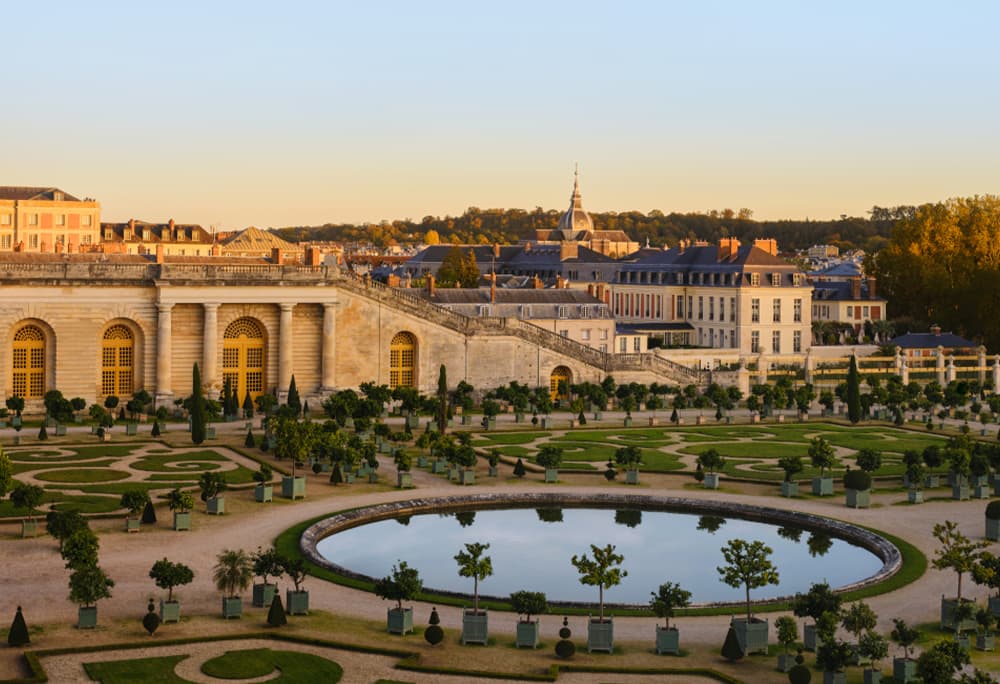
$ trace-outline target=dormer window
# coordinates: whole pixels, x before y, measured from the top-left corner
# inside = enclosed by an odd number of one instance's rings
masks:
[[[749,276],[750,286],[760,286],[760,273],[750,273]]]
[[[771,286],[777,287],[781,285],[781,273],[771,273]]]
[[[803,279],[803,274],[799,273],[795,273],[793,276],[793,283],[796,287],[802,285]]]
[[[560,305],[558,308],[558,318],[567,318],[568,314],[568,307]]]
[[[580,306],[580,318],[590,318],[590,307],[586,305]]]

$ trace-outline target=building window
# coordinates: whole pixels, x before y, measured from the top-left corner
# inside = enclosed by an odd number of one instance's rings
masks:
[[[698,299],[698,320],[703,320],[704,316],[704,306],[703,297],[699,296]]]
[[[854,306],[847,306],[847,318],[849,319],[853,317],[854,310]]]
[[[802,322],[802,299],[795,299],[793,303],[793,318],[794,322]]]
[[[760,282],[760,273],[749,273],[750,281],[750,286],[759,286]]]
[[[771,286],[777,287],[781,285],[782,278],[780,273],[771,273]]]
[[[759,331],[751,331],[751,352],[756,353],[760,352]]]
[[[397,387],[415,387],[416,357],[416,338],[409,332],[399,332],[392,338],[390,346],[390,366],[389,383],[390,389]]]
[[[793,352],[798,353],[802,351],[801,346],[801,341],[802,335],[801,331],[797,330],[793,332]]]
[[[730,319],[729,317],[730,322],[735,322],[736,318],[736,298],[731,296],[730,301]]]
[[[102,396],[130,396],[133,392],[134,339],[131,329],[121,324],[112,326],[105,332],[102,342],[102,359],[101,392]]]
[[[568,394],[571,381],[571,372],[566,366],[559,366],[554,368],[550,375],[550,395],[553,400],[568,398]]]
[[[11,225],[12,222],[10,214],[0,214],[0,225]]]
[[[39,249],[39,236],[36,234],[32,234],[28,236],[29,248],[34,249]]]
[[[589,329],[583,329],[581,332],[581,339],[585,341],[589,341],[591,338],[591,330]]]
[[[693,297],[688,295],[687,304],[688,317],[693,317]]]
[[[490,315],[490,305],[486,304],[482,304],[477,306],[477,314],[481,317]]]
[[[582,305],[580,308],[580,318],[590,318],[590,307],[586,305]]]
[[[27,224],[30,226],[38,226],[38,213],[32,214],[27,214]]]
[[[709,309],[709,320],[714,320],[715,307],[714,306],[714,297],[708,297]]]
[[[793,273],[793,282],[794,286],[798,286],[802,285],[803,281],[803,274],[799,273]]]
[[[751,323],[758,323],[760,320],[760,299],[754,297],[751,301]]]
[[[81,218],[81,225],[87,227],[92,226],[92,217],[89,215],[82,215]]]
[[[862,315],[866,320],[869,316],[869,308],[868,306],[864,306]]]
[[[55,226],[66,226],[66,218],[65,214],[56,214],[55,219]]]
[[[735,330],[730,333],[730,344],[731,348],[736,348],[738,344],[738,337]]]
[[[518,313],[520,318],[531,318],[531,305],[519,305],[518,309]]]
[[[715,336],[714,329],[708,329],[708,347],[715,347]]]
[[[633,339],[633,350],[637,353],[641,351],[641,338],[637,336]]]
[[[34,325],[26,325],[18,330],[14,336],[12,348],[12,395],[27,399],[33,399],[42,398],[45,393],[45,336],[41,329]]]
[[[781,299],[773,299],[773,322],[780,323],[781,321]]]
[[[603,340],[608,340],[609,334],[607,329],[605,328],[606,329],[601,329],[600,334],[600,339]]]
[[[265,344],[263,327],[255,320],[250,318],[240,318],[229,324],[224,332],[223,349],[223,381],[228,380],[242,402],[248,392],[253,400],[265,391],[264,377],[265,367]]]
[[[625,336],[620,339],[619,349],[620,347],[620,353],[627,353],[628,349],[628,340]]]
[[[772,334],[772,351],[776,354],[781,352],[781,335],[780,331],[774,331]]]
[[[8,234],[0,236],[0,248],[7,250],[12,249],[12,235]]]
[[[564,329],[559,331],[559,334],[561,337],[568,338],[570,332],[566,329]]]
[[[558,309],[558,317],[561,318],[567,318],[568,312],[568,308],[565,306],[559,306]]]
[[[725,318],[725,298],[720,296],[719,301],[719,320],[724,322]]]
[[[607,353],[607,344],[600,344],[599,347],[599,351],[603,353]]]
[[[679,295],[676,299],[677,313],[677,318],[683,319],[685,314],[684,303],[684,297]]]

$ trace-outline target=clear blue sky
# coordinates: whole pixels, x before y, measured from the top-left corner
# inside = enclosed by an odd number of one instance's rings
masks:
[[[1000,191],[999,3],[993,2],[535,2],[93,2],[5,3],[3,8],[4,95],[0,111],[0,185],[51,185],[102,201],[106,220],[167,219],[231,228],[408,218],[459,213],[467,207],[563,208],[568,202],[574,162],[579,161],[585,206],[594,210],[686,211],[748,207],[760,218],[828,218],[881,206]]]

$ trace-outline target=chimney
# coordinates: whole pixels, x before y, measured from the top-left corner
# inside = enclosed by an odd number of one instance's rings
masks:
[[[501,256],[501,249],[499,244],[498,243],[494,243],[493,248],[493,254],[495,258],[499,259]]]
[[[222,247],[220,243],[216,242],[211,245],[210,251],[210,255],[214,257],[222,256]]]
[[[526,253],[530,253],[531,249],[531,245],[530,241],[524,243],[524,252]]]
[[[777,256],[778,250],[776,240],[772,238],[762,238],[758,239],[755,239],[753,245],[773,256]]]
[[[321,256],[320,251],[317,247],[311,246],[306,248],[305,253],[305,265],[310,266],[321,266]]]
[[[559,289],[563,289],[564,287],[564,281],[561,275],[562,274],[557,274],[556,279],[556,288]]]
[[[284,265],[284,259],[280,248],[276,247],[272,249],[272,255],[271,259],[273,264],[280,265]]]
[[[164,247],[162,243],[156,243],[156,259],[155,263],[160,264],[164,264]]]
[[[930,327],[930,331],[932,335],[936,336],[940,336],[941,332],[941,327],[937,324],[932,324]]]
[[[851,280],[851,294],[852,300],[856,301],[861,299],[861,281],[860,277],[853,277]]]
[[[593,283],[589,283],[587,287],[587,292],[589,296],[594,297],[595,295],[595,287]]]
[[[136,223],[135,219],[130,219],[128,223],[128,227],[130,232],[134,234],[135,228],[135,223]]]
[[[564,241],[560,243],[560,259],[561,261],[572,258],[577,258],[578,254],[578,243],[575,241]]]
[[[730,260],[736,257],[740,246],[740,242],[737,238],[728,237],[720,239],[717,257],[717,261],[721,262],[723,261]]]
[[[536,273],[532,280],[532,289],[543,289],[543,285],[542,281]]]
[[[388,287],[394,288],[398,288],[400,284],[400,280],[399,276],[394,274],[390,274],[387,278],[387,283]]]
[[[877,299],[876,280],[875,276],[870,276],[867,278],[868,284],[868,293],[869,299]]]
[[[429,274],[427,277],[427,289],[429,297],[433,298],[435,295],[435,286],[436,280],[434,276]]]

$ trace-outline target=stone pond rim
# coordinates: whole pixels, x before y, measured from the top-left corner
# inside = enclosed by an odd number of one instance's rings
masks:
[[[498,494],[489,493],[413,499],[362,507],[334,514],[309,526],[299,538],[299,550],[309,561],[338,575],[373,582],[376,578],[353,572],[334,563],[322,556],[317,549],[318,542],[335,533],[372,522],[420,514],[495,509],[524,508],[595,508],[612,509],[623,508],[693,514],[709,514],[779,525],[792,525],[806,530],[826,533],[865,549],[877,557],[883,564],[879,571],[859,581],[835,588],[837,592],[853,591],[879,584],[896,574],[902,567],[902,554],[894,544],[877,533],[852,524],[808,513],[739,503],[654,495],[527,492]],[[695,603],[690,607],[742,606],[744,602]],[[789,600],[790,595],[752,602],[761,606]],[[445,596],[462,597],[471,596],[464,593],[427,589],[432,593]],[[552,605],[588,607],[588,603],[550,601]],[[605,603],[605,607],[629,609],[649,606]],[[480,594],[480,599],[504,601],[505,597],[493,597]]]

